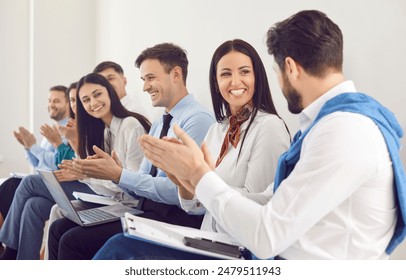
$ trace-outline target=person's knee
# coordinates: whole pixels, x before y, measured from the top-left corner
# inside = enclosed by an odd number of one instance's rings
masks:
[[[25,176],[22,180],[20,184],[33,184],[33,183],[38,181],[39,180],[43,180],[37,175],[27,175],[29,176]]]
[[[93,259],[100,260],[117,259],[117,257],[116,253],[119,249],[122,244],[124,236],[123,234],[117,234],[112,237],[100,248],[96,254]],[[127,242],[123,243],[127,245]]]
[[[23,178],[16,191],[16,195],[19,195],[25,193],[32,193],[36,185],[38,185],[39,182],[42,182],[42,179],[37,175],[28,175]]]
[[[24,211],[25,215],[27,215],[31,216],[36,219],[40,218],[44,220],[48,220],[51,209],[54,204],[54,203],[44,198],[38,197],[32,197],[27,200],[25,204]]]
[[[53,247],[57,248],[61,242],[62,238],[65,234],[67,232],[75,225],[66,218],[61,218],[63,219],[58,219],[52,222],[49,227],[48,236],[48,243],[49,247]]]
[[[123,244],[126,244],[128,240],[126,240],[126,238],[123,233],[119,233],[110,238],[105,244],[106,245],[110,246],[110,248],[119,247]]]

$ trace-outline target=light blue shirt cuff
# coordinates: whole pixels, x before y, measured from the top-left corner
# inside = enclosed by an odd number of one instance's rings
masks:
[[[33,155],[37,156],[42,152],[43,148],[42,149],[39,145],[35,144],[31,146],[27,151]]]
[[[137,173],[123,168],[122,171],[120,179],[118,184],[119,186],[128,190],[132,190],[127,187],[132,186],[133,186],[137,180],[138,173],[137,175]]]

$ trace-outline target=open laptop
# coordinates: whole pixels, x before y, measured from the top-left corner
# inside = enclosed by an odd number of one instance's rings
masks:
[[[76,210],[74,206],[65,193],[62,187],[52,171],[43,170],[37,169],[38,174],[40,175],[50,193],[59,207],[63,210],[65,216],[77,224],[85,227],[116,221],[123,217],[125,212],[129,212],[135,215],[143,214],[143,211],[122,205],[123,204],[117,204],[92,208],[83,210]]]

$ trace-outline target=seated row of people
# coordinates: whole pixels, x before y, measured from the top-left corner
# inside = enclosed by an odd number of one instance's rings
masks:
[[[49,117],[55,121],[55,125],[51,126],[45,124],[40,127],[40,131],[43,136],[42,142],[38,146],[36,137],[24,127],[20,127],[14,133],[15,139],[24,147],[28,161],[33,167],[48,170],[56,170],[58,165],[64,159],[71,159],[74,154],[73,149],[68,145],[68,140],[64,135],[57,130],[68,125],[69,119],[74,118],[73,112],[70,108],[69,103],[69,96],[71,89],[61,85],[50,87],[48,98],[48,109]],[[13,176],[4,181],[0,187],[0,228],[2,227],[4,220],[9,212],[10,206],[16,190],[22,179],[23,173],[17,176]],[[4,249],[1,245],[0,249]]]
[[[64,118],[65,126],[49,127],[54,135],[42,133],[46,139],[53,144],[54,151],[47,153],[39,153],[42,157],[38,160],[39,164],[33,165],[37,169],[53,170],[57,178],[62,182],[68,196],[73,200],[72,191],[95,192],[112,195],[113,193],[122,198],[123,192],[110,182],[98,180],[89,183],[84,176],[77,176],[62,169],[56,170],[64,159],[71,160],[75,153],[79,155],[79,151],[83,151],[86,144],[99,146],[104,148],[104,127],[110,127],[109,123],[104,124],[99,117],[89,118],[81,102],[77,102],[78,98],[77,83],[73,83],[65,92],[59,87],[59,92],[52,88],[50,92],[49,105],[49,112],[59,112],[59,116],[63,115],[61,110],[70,105],[71,113],[71,119]],[[10,217],[6,218],[0,233],[0,238],[7,247],[6,253],[10,254],[10,258],[29,259],[38,259],[39,251],[42,241],[42,231],[45,222],[48,218],[50,210],[54,203],[53,199],[45,188],[44,183],[38,175],[31,175],[23,178],[18,187],[14,185],[2,186],[1,190],[10,190],[8,195],[1,195],[0,199],[11,204]],[[121,136],[121,145],[127,141],[127,136],[136,138],[142,134],[149,131],[150,125],[148,119],[137,113],[130,112],[125,109],[123,103],[133,110],[139,106],[126,95],[125,88],[126,80],[121,66],[113,62],[107,61],[99,64],[89,76],[98,83],[108,88],[108,97],[111,101],[104,114],[110,111],[111,104],[113,104],[110,113],[118,116],[119,124],[114,117],[115,134],[118,128],[125,128],[126,134]],[[127,152],[129,168],[138,169],[142,155],[137,143],[133,141],[134,145],[125,145],[123,151],[125,156]],[[79,126],[83,135],[89,136],[89,143],[79,141],[78,130]],[[62,144],[58,145],[57,136],[61,139],[60,132],[69,141],[69,145]],[[135,117],[128,120],[121,127],[121,120],[127,116]],[[34,145],[27,145],[27,149],[38,150]],[[99,127],[99,133],[96,135],[96,127]],[[81,179],[82,184],[74,180]],[[37,163],[31,159],[30,162]],[[36,221],[34,223],[25,221]],[[9,258],[5,253],[4,257]],[[18,256],[15,251],[19,251]],[[44,162],[49,165],[41,164]],[[88,108],[91,114],[92,110]]]
[[[79,80],[76,95],[76,158],[62,161],[61,170],[55,172],[69,195],[80,187],[85,191],[112,196],[118,201],[144,211],[143,217],[173,224],[226,233],[251,252],[251,258],[302,259],[385,259],[405,237],[406,176],[398,152],[402,130],[391,112],[368,96],[357,92],[353,83],[345,79],[342,70],[343,43],[340,29],[324,13],[312,10],[300,12],[268,29],[268,52],[274,56],[276,73],[291,112],[300,115],[301,127],[289,148],[290,137],[287,127],[275,110],[264,65],[255,49],[245,41],[237,39],[224,42],[214,52],[210,66],[209,81],[215,118],[189,94],[186,85],[188,62],[185,50],[171,43],[163,43],[144,50],[135,61],[153,106],[164,108],[164,116],[149,127],[148,119],[139,114],[131,114],[120,103],[115,89],[102,75],[90,73]],[[203,259],[207,257],[130,239],[123,235],[120,221],[89,227],[81,227],[67,218],[61,218],[61,213],[39,176],[32,175],[23,179],[17,190],[4,224],[0,231],[0,239],[7,247],[1,259],[37,259],[45,222],[52,211],[48,240],[49,259]]]
[[[186,54],[178,47],[168,44],[160,44],[146,50],[136,59],[136,65],[140,67],[141,76],[144,81],[144,88],[151,96],[153,104],[165,106],[165,112],[172,116],[167,137],[174,137],[172,126],[178,123],[199,145],[204,139],[211,152],[219,157],[217,169],[234,187],[243,193],[262,192],[274,177],[278,157],[288,148],[290,139],[286,126],[277,114],[272,100],[264,66],[257,53],[252,46],[241,40],[226,41],[219,47],[213,58],[210,79],[212,100],[217,122],[215,124],[206,110],[199,114],[201,105],[194,109],[189,101],[192,96],[187,94],[186,83],[182,73],[187,73],[187,69],[182,70],[182,58],[186,59]],[[132,174],[126,169],[111,161],[107,154],[100,153],[100,158],[96,160],[87,160],[75,161],[75,168],[90,175],[117,182],[122,188],[140,198],[137,208],[145,212],[141,216],[173,224],[207,229],[212,223],[210,215],[206,215],[203,227],[201,224],[203,211],[188,214],[180,208],[177,185],[167,177],[164,171],[152,172],[155,168],[146,159],[138,172]],[[49,247],[50,259],[91,259],[107,240],[115,234],[122,232],[120,221],[91,227],[81,227],[65,217],[52,223],[49,234]],[[150,135],[157,138],[162,138],[161,129],[164,125],[160,121],[153,125]],[[177,56],[170,57],[177,51]]]

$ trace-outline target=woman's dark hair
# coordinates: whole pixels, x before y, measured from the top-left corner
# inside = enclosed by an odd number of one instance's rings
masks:
[[[227,117],[231,115],[230,107],[219,91],[219,88],[217,80],[217,67],[218,63],[222,57],[231,52],[238,52],[246,55],[251,59],[253,66],[253,71],[255,79],[255,85],[254,94],[252,99],[253,107],[251,118],[241,144],[240,152],[249,129],[257,114],[258,110],[264,112],[278,116],[277,112],[274,106],[268,81],[264,65],[257,51],[248,43],[240,39],[233,39],[225,42],[219,46],[213,54],[210,66],[209,78],[212,101],[214,111],[217,122],[221,122]]]
[[[95,145],[105,151],[104,140],[104,134],[105,124],[101,119],[95,118],[89,115],[84,108],[82,102],[80,101],[79,94],[81,87],[85,84],[97,84],[105,87],[108,93],[111,103],[110,109],[114,117],[125,118],[130,116],[136,118],[144,128],[148,134],[151,125],[148,119],[140,114],[128,111],[121,103],[114,89],[106,78],[99,74],[95,73],[90,73],[79,80],[77,87],[77,118],[78,140],[78,152],[80,157],[83,158],[95,154],[92,147]],[[129,141],[136,141],[136,139],[129,139]]]
[[[69,104],[70,104],[70,99],[69,94],[72,89],[77,89],[77,82],[73,82],[75,83],[71,83],[70,85],[67,89],[65,95],[67,96]],[[70,118],[75,119],[75,113],[73,111],[71,106],[69,105]]]

